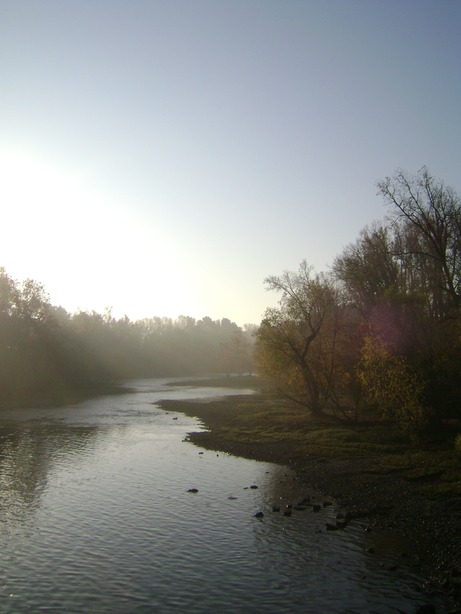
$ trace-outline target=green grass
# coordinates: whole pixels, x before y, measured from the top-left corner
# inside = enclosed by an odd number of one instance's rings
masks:
[[[456,433],[422,445],[410,441],[401,430],[391,425],[382,423],[358,424],[342,422],[331,416],[312,418],[303,407],[268,394],[256,394],[228,397],[205,403],[178,401],[165,401],[162,405],[166,408],[197,416],[210,428],[214,436],[222,441],[258,445],[272,445],[279,449],[286,446],[292,456],[300,457],[305,455],[327,458],[341,458],[364,457],[370,459],[369,471],[378,475],[396,473],[413,484],[425,494],[431,497],[451,495],[461,495],[461,454],[455,448]]]

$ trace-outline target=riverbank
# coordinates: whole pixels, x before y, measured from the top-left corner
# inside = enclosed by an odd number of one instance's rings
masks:
[[[295,469],[306,485],[336,500],[352,518],[365,517],[370,526],[394,530],[414,543],[432,577],[460,603],[461,593],[461,461],[449,444],[432,445],[425,449],[411,446],[399,431],[392,431],[380,425],[354,427],[333,420],[313,421],[297,406],[258,391],[258,394],[216,398],[210,401],[161,401],[161,408],[197,417],[207,430],[189,433],[190,441],[202,447],[252,459],[287,465]],[[244,377],[241,382],[233,380],[233,386],[244,385],[252,387]]]

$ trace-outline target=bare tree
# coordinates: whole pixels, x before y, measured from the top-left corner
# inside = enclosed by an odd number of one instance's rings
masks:
[[[398,264],[393,256],[392,236],[388,228],[382,225],[375,224],[370,228],[364,228],[356,242],[346,247],[341,255],[336,258],[333,265],[333,271],[336,279],[340,281],[348,298],[365,317],[372,308],[381,303],[386,293],[393,289],[397,288],[399,281],[399,269]]]
[[[440,317],[451,316],[453,308],[457,309],[461,302],[461,201],[459,196],[453,189],[434,179],[424,166],[414,177],[403,171],[398,171],[392,178],[388,177],[378,183],[379,192],[383,197],[386,203],[393,207],[390,217],[395,224],[406,229],[408,234],[411,230],[416,231],[416,239],[411,247],[407,242],[400,254],[405,259],[410,255],[419,261],[418,266],[425,269],[433,289],[433,304]]]
[[[325,277],[314,273],[304,260],[297,273],[287,272],[280,276],[271,276],[266,279],[267,288],[281,294],[278,308],[268,309],[257,333],[256,353],[257,367],[260,374],[274,384],[280,393],[305,406],[314,414],[321,413],[332,394],[336,365],[336,352],[337,338],[340,328],[340,310],[337,294],[332,282]]]

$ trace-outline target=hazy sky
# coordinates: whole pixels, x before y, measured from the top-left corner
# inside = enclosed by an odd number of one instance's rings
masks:
[[[323,271],[364,226],[384,217],[387,211],[377,194],[376,181],[403,167],[413,173],[426,164],[432,173],[459,191],[461,187],[461,1],[449,0],[0,0],[0,196],[1,218],[0,262],[15,279],[31,277],[45,284],[53,303],[69,310],[114,308],[114,316],[128,315],[132,319],[153,316],[227,317],[239,324],[259,323],[266,308],[277,300],[264,289],[263,278],[297,268],[302,258]]]

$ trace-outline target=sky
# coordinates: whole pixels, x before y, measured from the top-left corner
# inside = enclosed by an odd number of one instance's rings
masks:
[[[277,304],[277,296],[266,291],[264,278],[297,269],[302,259],[323,272],[364,227],[385,218],[387,209],[377,193],[376,182],[402,168],[414,174],[425,164],[434,176],[461,191],[461,2],[457,0],[81,0],[0,0],[0,264],[14,280],[31,278],[44,284],[53,304],[71,312],[112,309],[114,317],[195,317],[228,318],[240,325],[260,322],[266,309]]]

